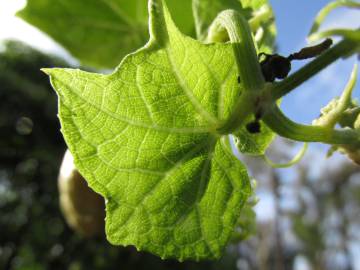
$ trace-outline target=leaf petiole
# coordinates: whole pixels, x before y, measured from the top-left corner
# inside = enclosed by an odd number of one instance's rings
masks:
[[[245,91],[252,91],[261,90],[264,85],[264,80],[258,60],[257,54],[249,24],[242,14],[234,10],[225,10],[218,15],[210,27],[207,42],[222,42],[228,38],[229,38],[233,48],[235,59],[241,80],[241,82],[244,87]]]
[[[244,90],[235,107],[232,113],[225,123],[217,131],[222,134],[227,134],[237,129],[242,123],[247,116],[255,111],[255,105],[257,97],[261,95],[263,88],[264,90],[265,83],[259,63],[256,50],[250,28],[249,24],[243,16],[242,14],[234,10],[225,10],[219,14],[210,27],[209,34],[207,40],[209,42],[223,42],[229,38],[233,48],[235,59],[239,73],[240,79]]]
[[[291,120],[284,115],[276,104],[263,116],[263,121],[274,131],[281,136],[297,141],[308,142],[320,142],[330,144],[341,145],[345,145],[360,146],[360,132],[356,130],[348,129],[333,129],[328,127],[318,126],[305,125],[297,123]]]

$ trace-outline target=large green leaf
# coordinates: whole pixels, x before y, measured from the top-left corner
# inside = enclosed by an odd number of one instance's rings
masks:
[[[79,59],[84,65],[101,68],[112,68],[118,65],[121,60],[129,53],[143,46],[148,39],[147,26],[148,21],[147,8],[147,0],[139,0],[133,1],[121,0],[28,0],[27,6],[16,15],[45,32],[62,45],[75,57]],[[167,0],[171,11],[175,14],[175,22],[179,26],[180,30],[189,35],[194,33],[194,25],[191,10],[191,0]]]
[[[138,249],[150,251],[164,258],[193,259],[218,258],[229,240],[237,223],[242,207],[252,192],[246,170],[231,152],[227,143],[228,137],[216,133],[217,128],[230,114],[240,94],[231,44],[216,44],[206,45],[185,36],[176,28],[161,0],[152,0],[150,4],[150,40],[144,48],[127,56],[112,75],[103,75],[68,69],[49,69],[45,70],[51,77],[52,84],[59,96],[59,113],[63,134],[77,166],[92,188],[106,198],[106,234],[111,243],[123,245],[135,245]]]

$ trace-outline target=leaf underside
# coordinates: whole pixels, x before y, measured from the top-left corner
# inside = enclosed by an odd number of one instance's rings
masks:
[[[241,88],[237,82],[237,73],[230,44],[205,45],[181,34],[172,21],[168,11],[161,0],[150,3],[150,40],[144,48],[126,57],[114,73],[103,75],[68,69],[46,69],[59,96],[59,115],[65,140],[74,157],[78,169],[85,177],[92,188],[106,198],[106,233],[111,244],[134,245],[140,250],[146,250],[165,258],[173,257],[179,259],[211,259],[218,258],[231,237],[242,207],[251,193],[251,189],[246,169],[229,150],[226,137],[216,133],[216,128],[228,118],[240,94]]]

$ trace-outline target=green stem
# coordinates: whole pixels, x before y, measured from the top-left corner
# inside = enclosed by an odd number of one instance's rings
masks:
[[[239,12],[232,10],[225,10],[219,14],[211,26],[209,31],[208,42],[222,42],[228,38],[230,39],[235,57],[236,64],[239,72],[241,83],[244,89],[232,113],[225,123],[217,131],[222,134],[228,134],[240,126],[248,115],[254,112],[255,108],[255,100],[257,96],[259,96],[264,87],[265,83],[259,63],[250,27],[247,21]]]
[[[297,141],[308,142],[320,142],[329,144],[344,145],[360,146],[360,132],[355,130],[349,129],[342,129],[338,130],[326,127],[320,126],[312,126],[300,124],[294,122],[288,118],[282,113],[278,107],[274,105],[263,117],[264,122],[275,132],[281,136]]]
[[[301,149],[295,156],[291,161],[284,163],[277,163],[273,162],[270,158],[265,155],[262,156],[265,162],[269,165],[274,168],[287,168],[292,166],[296,164],[301,161],[304,156],[306,152],[308,147],[308,143],[304,143],[302,148]]]
[[[314,42],[319,40],[325,38],[332,36],[339,36],[349,40],[351,40],[355,42],[359,42],[360,40],[360,29],[353,30],[351,29],[344,29],[338,28],[336,29],[332,29],[314,33],[307,37],[310,42]]]
[[[211,26],[207,40],[209,42],[223,42],[229,38],[232,45],[242,85],[244,90],[232,113],[223,125],[219,127],[217,131],[222,134],[228,134],[239,128],[247,117],[262,106],[268,108],[263,108],[265,113],[264,119],[269,126],[271,128],[280,135],[299,141],[310,142],[316,141],[333,144],[352,144],[359,142],[359,133],[346,130],[333,130],[325,127],[301,125],[294,122],[284,116],[278,108],[268,110],[269,104],[269,100],[275,101],[288,93],[302,83],[310,78],[333,62],[340,58],[348,55],[359,49],[359,43],[351,40],[345,40],[340,42],[325,52],[317,58],[284,80],[271,86],[265,91],[265,83],[260,67],[249,24],[241,14],[233,10],[227,10],[220,13]],[[270,100],[268,95],[271,95]]]
[[[311,29],[309,35],[318,31],[321,24],[325,19],[331,11],[339,7],[359,8],[360,8],[360,3],[359,3],[355,1],[343,0],[338,0],[340,1],[335,1],[330,3],[327,5],[319,12],[314,21],[314,23]]]
[[[232,45],[235,57],[236,64],[239,72],[241,83],[244,87],[245,91],[252,91],[261,90],[264,85],[264,81],[258,59],[251,32],[250,26],[244,17],[238,12],[234,10],[225,10],[219,14],[212,24],[209,31],[209,35],[207,39],[208,42],[223,42],[226,38],[228,36]]]
[[[304,82],[332,63],[340,58],[345,57],[352,53],[355,50],[359,50],[359,43],[349,40],[343,40],[322,54],[314,60],[297,71],[282,81],[274,84],[271,90],[273,100],[277,100],[290,92],[295,88]]]

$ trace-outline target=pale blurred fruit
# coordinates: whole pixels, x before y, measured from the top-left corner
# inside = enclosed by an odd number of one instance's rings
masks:
[[[104,234],[104,226],[105,210],[104,199],[98,194],[89,188],[87,183],[77,170],[75,167],[71,153],[67,150],[65,153],[60,170],[58,181],[58,184],[60,196],[60,206],[67,223],[73,229],[77,232],[87,237]]]
[[[348,157],[354,162],[358,165],[360,165],[360,149],[356,149],[358,150],[351,151],[347,151]]]

